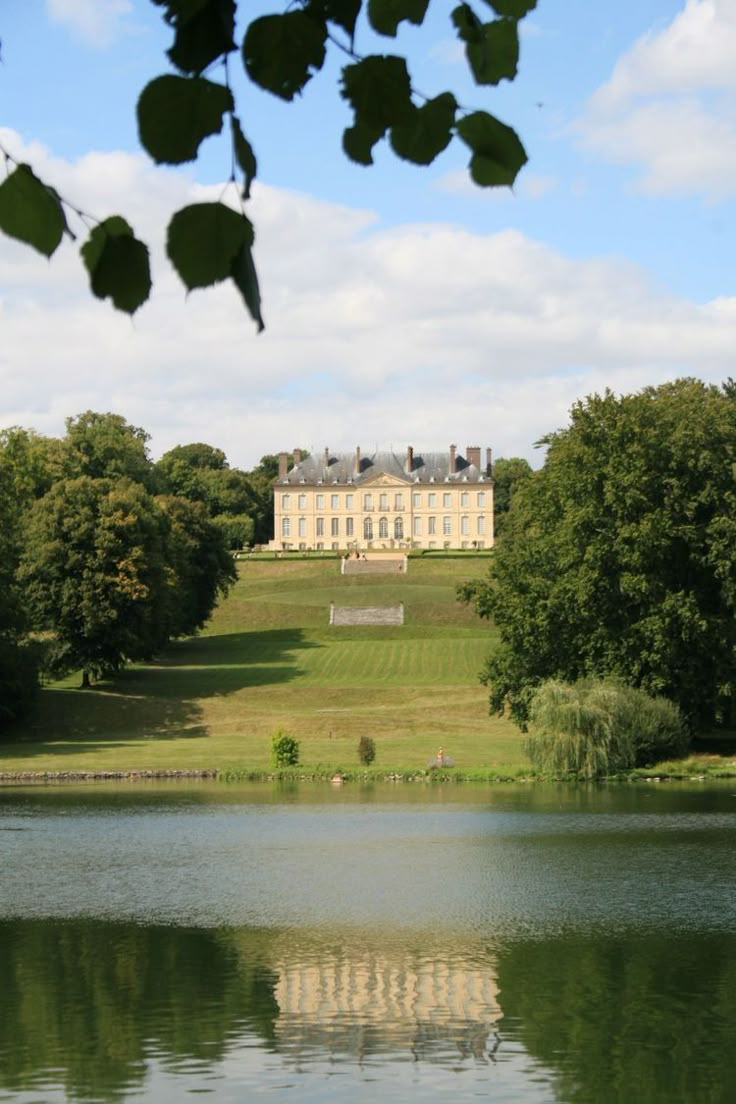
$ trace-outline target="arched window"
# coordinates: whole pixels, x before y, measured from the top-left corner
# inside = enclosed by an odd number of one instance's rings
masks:
[[[397,517],[394,522],[394,538],[397,540],[402,540],[404,535],[403,518]]]
[[[381,517],[379,521],[379,539],[387,539],[389,531],[388,525],[388,521],[385,517]]]
[[[368,517],[364,519],[363,530],[363,536],[365,540],[373,540],[373,526],[372,519]]]

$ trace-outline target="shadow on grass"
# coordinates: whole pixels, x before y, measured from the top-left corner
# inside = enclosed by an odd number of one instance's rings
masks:
[[[174,642],[157,660],[147,665],[148,669],[215,666],[222,667],[275,664],[285,661],[293,665],[293,652],[324,646],[306,638],[302,629],[271,630],[202,636]],[[278,678],[273,681],[284,681]]]

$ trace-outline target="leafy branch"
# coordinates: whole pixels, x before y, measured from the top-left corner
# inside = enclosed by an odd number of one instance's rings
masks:
[[[384,37],[396,37],[400,23],[423,24],[430,0],[301,0],[285,12],[258,17],[248,24],[239,50],[246,75],[254,84],[288,102],[301,94],[313,75],[323,67],[330,43],[351,59],[341,70],[340,93],[353,111],[353,123],[343,131],[344,153],[357,164],[372,165],[375,144],[386,139],[397,157],[419,165],[430,165],[456,136],[469,148],[469,175],[480,186],[511,186],[527,158],[516,132],[486,111],[462,109],[450,90],[428,98],[413,87],[405,57],[398,55],[359,55],[355,49],[356,24],[363,10],[372,29]],[[230,81],[229,56],[236,52],[236,0],[152,0],[175,35],[167,56],[177,72],[156,76],[142,90],[136,107],[140,142],[157,165],[196,161],[202,141],[229,128],[231,152],[230,182],[237,185],[239,211],[222,202],[192,204],[175,213],[168,224],[166,248],[170,260],[188,290],[232,280],[260,331],[264,326],[253,250],[255,231],[245,209],[257,171],[256,155],[242,127]],[[51,257],[69,229],[64,208],[95,224],[80,251],[95,295],[132,314],[149,296],[151,285],[148,250],[120,215],[97,222],[66,202],[27,165],[17,164],[6,154],[15,167],[0,187],[0,229]],[[467,2],[460,3],[450,15],[476,84],[493,85],[516,77],[519,52],[518,22],[536,5],[536,0],[484,0],[494,17],[484,22]],[[205,76],[220,63],[225,77],[222,83]]]

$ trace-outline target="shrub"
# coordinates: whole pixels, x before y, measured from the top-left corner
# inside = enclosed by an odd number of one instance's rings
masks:
[[[297,740],[280,729],[272,735],[272,750],[271,757],[273,767],[286,767],[299,765],[299,744]]]
[[[686,750],[688,739],[686,726],[678,707],[665,699],[649,697],[645,692],[611,680],[581,680],[572,684],[551,680],[542,684],[532,696],[530,711],[530,731],[525,742],[525,749],[536,769],[541,771],[574,772],[588,779],[652,762],[658,759],[682,755]]]
[[[367,766],[375,760],[376,754],[375,740],[367,736],[362,736],[359,741],[357,750],[360,763]]]

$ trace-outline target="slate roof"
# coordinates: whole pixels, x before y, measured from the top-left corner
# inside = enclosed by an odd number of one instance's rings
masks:
[[[401,479],[408,484],[493,482],[484,465],[481,469],[470,463],[460,454],[456,455],[456,470],[454,474],[450,474],[450,454],[449,450],[441,452],[414,452],[411,472],[407,468],[407,454],[384,451],[368,454],[360,452],[360,473],[356,469],[357,453],[328,454],[325,464],[325,452],[310,455],[288,471],[285,478],[277,478],[275,483],[279,485],[353,484],[358,485],[371,482],[382,473]]]

